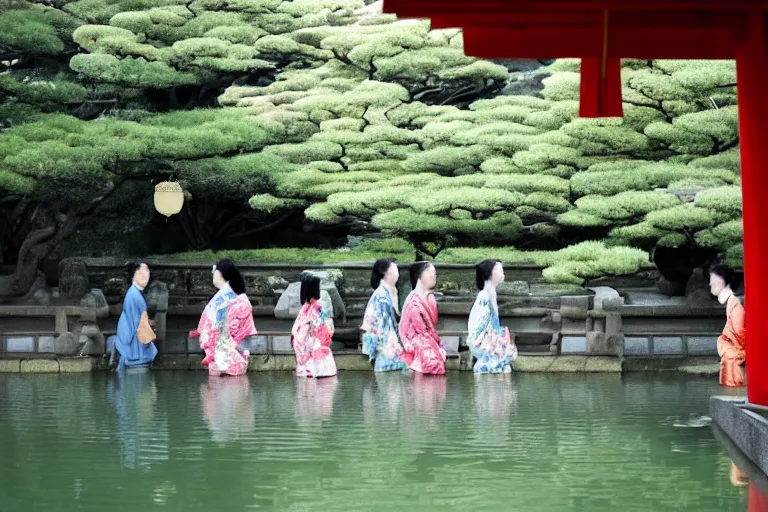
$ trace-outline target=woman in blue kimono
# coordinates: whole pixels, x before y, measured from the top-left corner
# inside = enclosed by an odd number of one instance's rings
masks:
[[[398,267],[393,259],[378,259],[375,263],[372,270],[371,283],[374,292],[367,305],[361,329],[363,333],[363,353],[369,356],[369,360],[375,360],[374,370],[379,372],[398,370],[407,370],[407,366],[400,358],[403,348],[398,335],[398,324],[396,318],[398,303],[398,297],[396,285],[399,275]]]
[[[476,361],[473,368],[474,373],[508,373],[512,371],[511,363],[517,356],[517,349],[512,340],[508,328],[500,326],[496,292],[496,288],[504,279],[503,267],[500,261],[488,259],[476,264],[476,282],[479,292],[470,314],[468,325],[468,336],[467,343]]]
[[[123,303],[123,309],[118,324],[115,348],[119,354],[118,371],[126,368],[147,367],[154,359],[158,352],[153,342],[154,335],[149,324],[147,312],[147,305],[142,292],[147,285],[150,277],[149,267],[144,263],[130,263],[127,268],[132,283],[125,295]]]

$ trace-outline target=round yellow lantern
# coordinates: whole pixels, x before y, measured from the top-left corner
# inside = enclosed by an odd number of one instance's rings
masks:
[[[162,182],[155,185],[154,200],[154,205],[156,210],[163,215],[167,217],[177,214],[181,211],[184,203],[184,194],[182,189],[178,182]]]

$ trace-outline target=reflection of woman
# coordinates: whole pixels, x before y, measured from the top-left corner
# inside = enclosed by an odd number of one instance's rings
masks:
[[[257,333],[253,322],[252,307],[245,293],[245,286],[242,276],[231,259],[222,259],[213,268],[213,284],[219,290],[208,303],[201,317],[197,330],[190,332],[190,336],[199,338],[199,343],[205,354],[202,364],[208,365],[209,375],[217,376],[223,374],[238,376],[246,373],[249,354],[247,350],[240,352],[237,347],[242,340]]]
[[[747,512],[768,512],[768,497],[755,482],[750,479],[748,474],[741,470],[732,460],[731,464],[730,477],[731,484],[736,487],[748,487]]]
[[[370,360],[375,360],[374,370],[378,372],[408,369],[406,364],[399,358],[403,351],[398,335],[396,315],[397,311],[397,291],[396,284],[399,277],[399,272],[397,266],[392,259],[378,259],[373,266],[371,281],[371,285],[374,290],[365,310],[361,331],[363,331],[363,353],[369,355]]]
[[[208,383],[202,385],[200,391],[204,414],[215,442],[224,442],[237,440],[241,436],[252,432],[255,424],[255,410],[248,378],[222,379],[209,377]]]
[[[402,412],[403,406],[408,399],[407,388],[410,384],[411,377],[408,373],[396,372],[376,372],[375,380],[366,382],[363,389],[363,407],[366,423],[379,427],[381,423],[388,424],[395,423]]]
[[[134,374],[118,373],[109,383],[107,391],[108,400],[115,409],[118,421],[119,442],[122,448],[123,465],[129,469],[146,469],[155,463],[167,460],[169,439],[167,424],[162,411],[157,405],[157,390],[154,380],[154,374],[149,372]]]
[[[296,358],[296,375],[302,377],[327,377],[336,375],[337,371],[335,362],[330,348],[334,329],[333,319],[324,311],[320,303],[320,282],[319,278],[310,274],[302,274],[300,297],[302,307],[292,328],[292,343]]]
[[[476,285],[480,290],[470,313],[468,324],[468,344],[476,361],[473,368],[474,373],[510,373],[512,369],[511,364],[517,355],[517,350],[512,340],[508,328],[500,326],[496,292],[496,288],[504,279],[504,274],[501,262],[497,260],[485,260],[476,265]]]
[[[724,386],[735,387],[744,386],[744,376],[741,366],[745,362],[746,338],[745,310],[733,291],[732,286],[735,280],[735,273],[730,267],[723,265],[716,265],[710,271],[710,292],[717,297],[720,303],[726,305],[727,320],[723,332],[717,342],[718,352],[721,358],[719,383]]]
[[[338,383],[338,380],[336,376],[324,379],[298,379],[296,390],[296,412],[297,418],[306,420],[311,419],[326,419],[330,417],[333,411],[333,402]]]
[[[401,359],[408,365],[410,369],[420,373],[441,375],[445,373],[446,352],[442,346],[442,342],[437,332],[438,309],[433,293],[436,282],[436,269],[430,262],[419,262],[410,265],[410,276],[413,290],[406,299],[399,328],[399,333],[404,349]]]

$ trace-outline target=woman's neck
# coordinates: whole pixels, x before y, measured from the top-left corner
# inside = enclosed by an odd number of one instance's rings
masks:
[[[490,281],[486,281],[483,290],[493,296],[496,294],[496,285],[495,285]]]
[[[424,297],[428,295],[433,291],[429,289],[428,289],[419,281],[417,284],[416,289],[415,287],[414,292]]]
[[[141,286],[141,285],[134,281],[132,284],[138,289],[138,290],[143,292],[145,286]]]
[[[733,291],[730,287],[726,287],[717,296],[719,303],[724,304],[728,301],[729,298],[733,295]]]

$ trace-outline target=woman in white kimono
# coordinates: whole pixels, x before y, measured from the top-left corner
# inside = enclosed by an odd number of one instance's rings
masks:
[[[517,356],[517,349],[511,338],[508,328],[500,326],[496,293],[496,288],[504,279],[503,266],[499,260],[486,259],[476,265],[476,282],[479,292],[469,316],[467,345],[476,361],[473,368],[474,373],[510,373],[512,369],[511,363]]]

